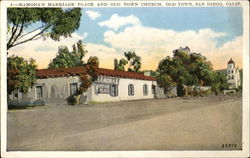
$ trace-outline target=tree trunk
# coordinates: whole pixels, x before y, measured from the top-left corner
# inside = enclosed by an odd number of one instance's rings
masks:
[[[185,96],[188,96],[188,86],[184,86],[185,94]]]
[[[80,104],[80,100],[81,94],[79,94],[75,96],[76,100],[76,104]]]

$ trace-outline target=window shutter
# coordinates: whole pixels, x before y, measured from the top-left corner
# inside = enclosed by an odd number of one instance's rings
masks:
[[[132,85],[132,95],[134,95],[134,85]]]
[[[128,87],[128,97],[130,94],[130,90],[129,92],[130,88],[129,86],[130,86],[129,84]]]
[[[115,85],[116,89],[116,96],[118,96],[118,85]]]

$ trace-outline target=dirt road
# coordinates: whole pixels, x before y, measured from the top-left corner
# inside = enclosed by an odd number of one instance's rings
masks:
[[[185,150],[222,150],[241,149],[242,127],[242,96],[211,96],[209,97],[181,98],[177,98],[153,100],[128,101],[77,106],[59,105],[47,105],[43,107],[21,110],[8,110],[7,150],[72,150],[76,151],[91,150],[176,150],[180,149]],[[226,144],[232,144],[231,147],[225,147]]]

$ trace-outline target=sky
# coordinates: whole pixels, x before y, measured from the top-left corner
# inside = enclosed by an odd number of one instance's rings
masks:
[[[232,58],[238,67],[242,68],[242,43],[243,29],[242,8],[214,7],[191,8],[187,7],[183,8],[178,7],[166,8],[168,7],[157,8],[149,7],[147,8],[82,8],[82,15],[79,29],[72,34],[72,38],[63,38],[58,42],[49,39],[43,40],[41,39],[17,46],[9,50],[9,55],[17,55],[26,58],[34,58],[39,68],[46,68],[51,60],[56,56],[59,46],[67,46],[71,49],[72,45],[79,40],[83,40],[85,47],[88,52],[84,58],[85,62],[91,56],[97,56],[100,61],[100,67],[113,69],[113,62],[115,58],[119,59],[124,57],[124,52],[133,51],[142,58],[142,70],[155,70],[161,60],[167,56],[172,56],[174,50],[180,47],[188,46],[192,52],[200,53],[205,56],[212,62],[214,69],[225,69],[228,61]]]

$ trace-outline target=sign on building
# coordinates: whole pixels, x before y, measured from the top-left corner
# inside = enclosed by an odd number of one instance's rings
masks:
[[[99,76],[97,80],[96,80],[94,84],[95,94],[110,94],[110,93],[112,86],[115,87],[113,86],[117,87],[119,84],[119,78],[111,77],[103,76]]]

